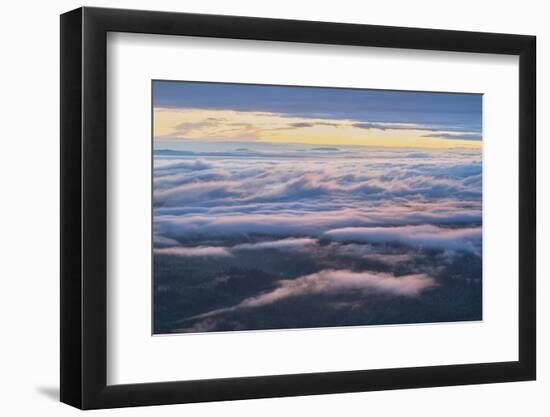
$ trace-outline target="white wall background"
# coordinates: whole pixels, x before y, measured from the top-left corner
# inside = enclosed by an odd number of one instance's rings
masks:
[[[75,0],[61,0],[54,3],[33,1],[7,3],[3,5],[0,26],[1,57],[0,113],[2,117],[0,176],[2,195],[0,222],[1,267],[0,312],[2,339],[0,345],[0,410],[3,415],[76,415],[78,411],[57,402],[59,367],[58,355],[59,195],[59,14],[83,4]],[[267,416],[311,414],[322,416],[379,414],[417,416],[514,415],[545,416],[550,413],[550,404],[547,398],[550,387],[550,327],[546,322],[550,314],[550,303],[544,303],[550,296],[548,253],[550,249],[550,223],[541,213],[550,210],[550,193],[542,189],[550,178],[550,165],[541,166],[550,156],[550,148],[544,141],[549,125],[543,117],[550,92],[550,83],[543,73],[549,73],[550,33],[544,1],[524,0],[520,2],[463,0],[459,2],[426,1],[422,0],[406,1],[365,2],[342,0],[335,2],[284,0],[266,2],[250,0],[207,0],[195,1],[157,0],[89,1],[85,5],[302,19],[449,29],[533,34],[538,36],[539,240],[539,305],[539,352],[538,381],[534,382],[290,398],[98,411],[94,415],[168,416],[184,414],[196,416]]]

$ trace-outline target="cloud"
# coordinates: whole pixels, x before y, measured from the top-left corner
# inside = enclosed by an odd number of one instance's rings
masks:
[[[195,130],[199,130],[204,128],[208,128],[217,127],[221,123],[227,122],[224,118],[209,117],[204,120],[196,122],[182,122],[172,127],[178,132],[178,134],[183,136]]]
[[[311,148],[312,151],[332,152],[336,152],[339,151],[339,148],[333,147],[318,147],[314,148]]]
[[[426,225],[452,225],[457,228],[481,225],[482,166],[479,152],[434,150],[419,158],[410,158],[410,150],[346,148],[340,153],[299,152],[291,146],[277,153],[293,156],[263,156],[264,150],[272,148],[251,145],[245,155],[201,158],[195,159],[191,156],[183,156],[179,159],[155,158],[154,185],[154,230],[156,234],[190,245],[211,245],[211,239],[225,240],[224,246],[233,246],[238,239],[251,242],[290,238],[318,239],[330,230],[351,227],[368,227]],[[311,149],[306,145],[300,149]]]
[[[203,182],[224,181],[230,181],[230,174],[222,170],[216,169],[210,169],[208,170],[202,170],[190,172],[186,171],[172,171],[167,175],[154,175],[153,179],[155,191],[170,189],[180,185]]]
[[[175,161],[171,160],[166,161],[164,160],[155,160],[155,167],[154,171],[155,175],[165,175],[170,174],[174,171],[189,170],[187,171],[203,170],[208,169],[213,167],[212,164],[200,159],[193,160],[179,160]]]
[[[206,200],[220,199],[226,197],[236,195],[230,190],[238,183],[230,181],[216,181],[211,182],[198,182],[180,185],[166,190],[154,191],[154,201],[155,205],[178,205],[187,203],[198,202]]]
[[[424,135],[424,137],[444,139],[459,140],[471,140],[478,141],[482,140],[482,135],[479,133],[436,133],[432,134]]]
[[[312,145],[238,144],[192,143],[180,146],[183,154],[154,155],[153,229],[156,261],[166,266],[175,261],[169,254],[212,264],[214,268],[205,268],[201,281],[212,296],[201,298],[198,303],[185,303],[186,297],[194,297],[194,288],[172,304],[170,314],[163,317],[174,331],[206,331],[250,329],[269,323],[270,327],[337,325],[340,321],[334,306],[345,309],[358,322],[368,322],[363,313],[377,305],[402,305],[389,321],[398,322],[428,315],[422,302],[402,302],[402,298],[420,297],[439,283],[436,298],[449,289],[445,283],[478,282],[469,286],[464,294],[475,294],[481,278],[482,166],[480,149],[434,149],[424,150],[338,146],[339,152],[312,150]],[[165,267],[155,270],[155,285],[166,285]],[[284,305],[290,315],[304,317],[291,321],[278,312]],[[408,314],[409,304],[419,305],[416,317]],[[178,281],[178,291],[190,284]],[[452,317],[462,314],[459,307]],[[357,306],[352,315],[351,306]]]
[[[397,277],[390,274],[369,272],[356,272],[349,270],[339,270],[327,269],[308,275],[288,280],[282,280],[278,282],[278,286],[274,290],[262,293],[245,299],[237,305],[212,311],[189,318],[192,319],[200,319],[244,309],[260,307],[291,298],[312,295],[334,295],[360,292],[366,294],[372,293],[393,296],[415,297],[427,290],[436,286],[435,280],[425,274],[414,274]]]
[[[423,158],[421,159],[428,158],[432,158],[433,156],[432,154],[420,152],[415,152],[417,153],[411,153],[406,156],[409,158]]]
[[[285,200],[290,199],[294,200],[316,198],[329,193],[334,189],[334,185],[327,181],[326,178],[319,174],[315,173],[305,173],[295,179],[292,179],[287,182],[283,183],[279,186],[273,188],[266,192],[257,194],[253,196],[253,199],[268,199]]]
[[[305,143],[321,145],[334,145],[401,146],[442,147],[478,147],[478,144],[468,143],[457,144],[446,140],[445,135],[457,132],[474,133],[476,132],[465,132],[463,127],[452,124],[443,126],[423,123],[366,121],[355,119],[352,114],[343,118],[333,118],[329,114],[311,115],[304,117],[286,113],[195,108],[174,108],[154,107],[154,132],[155,140],[171,138],[180,140],[225,141],[229,142],[244,141],[254,142],[263,141],[274,143]],[[421,134],[425,131],[434,132],[442,136],[431,136]],[[459,139],[453,135],[452,139]]]
[[[346,124],[346,121],[342,122],[336,121],[318,121],[312,122],[306,121],[308,122],[297,122],[289,124],[289,128],[296,128],[307,127],[322,126],[339,127]]]
[[[177,245],[179,245],[179,242],[177,240],[166,237],[161,235],[155,234],[154,233],[153,239],[153,243],[155,247],[167,247]]]
[[[183,247],[180,246],[176,247],[171,247],[155,249],[154,252],[155,254],[164,255],[170,255],[186,257],[228,257],[232,256],[231,252],[227,248],[223,247],[204,246],[192,247]]]
[[[462,128],[455,126],[430,125],[414,123],[398,123],[376,122],[359,122],[352,125],[357,128],[369,130],[376,129],[384,131],[387,130],[398,130],[421,131],[425,131],[440,132],[433,135],[423,135],[423,137],[445,138],[446,133],[450,130],[449,135],[454,135],[453,131],[455,130],[459,132],[462,131]],[[468,132],[464,135],[468,135],[479,134],[474,132]],[[454,137],[453,137],[450,139],[459,139]]]
[[[263,211],[261,206],[250,208],[253,213],[242,213],[236,212],[227,214],[203,213],[180,215],[155,215],[155,232],[176,239],[196,241],[201,239],[220,238],[232,239],[246,237],[266,235],[280,237],[296,236],[309,237],[323,237],[325,232],[335,229],[350,227],[380,226],[388,223],[392,224],[431,223],[439,224],[463,222],[480,222],[480,215],[474,208],[470,214],[468,209],[454,213],[441,208],[439,213],[384,207],[370,209],[345,209],[325,211],[292,210],[277,213],[276,209]]]
[[[342,241],[355,241],[373,243],[395,243],[404,244],[410,246],[438,249],[473,251],[477,249],[481,243],[482,232],[481,227],[474,227],[454,229],[450,228],[446,228],[430,225],[419,225],[415,226],[389,227],[350,227],[331,230],[325,232],[324,236],[331,239]]]
[[[233,250],[267,250],[296,251],[301,251],[306,249],[316,244],[318,240],[310,238],[289,238],[285,239],[271,241],[264,241],[253,243],[246,243],[237,245],[232,247]]]
[[[388,201],[396,197],[421,196],[428,198],[438,198],[453,195],[463,199],[470,196],[481,195],[481,163],[477,161],[452,162],[446,163],[439,155],[423,154],[411,154],[394,152],[394,161],[388,160],[392,153],[382,159],[377,159],[374,153],[372,160],[361,160],[352,154],[330,159],[330,155],[302,156],[299,163],[276,156],[249,156],[242,159],[228,156],[226,161],[219,160],[208,169],[203,168],[198,171],[188,172],[189,162],[183,164],[181,169],[169,169],[174,165],[155,167],[155,186],[168,185],[174,187],[188,183],[203,183],[207,189],[215,187],[220,193],[225,189],[226,195],[225,201],[229,204],[307,199],[326,196],[332,199],[348,197],[352,194],[360,193],[366,195],[380,194],[379,198]],[[196,200],[196,187],[178,189],[185,201],[189,201],[182,195],[188,192],[193,195],[191,199]],[[204,202],[210,201],[213,197],[208,193],[202,192]],[[324,165],[314,162],[314,158],[318,159]],[[415,162],[418,157],[421,161]]]
[[[384,131],[388,130],[399,131],[422,131],[435,132],[433,133],[421,135],[423,137],[428,138],[449,139],[460,140],[458,139],[469,140],[481,140],[481,133],[476,131],[465,131],[463,127],[457,126],[430,125],[413,123],[395,123],[373,122],[363,122],[359,123],[354,123],[353,126],[357,128],[369,130],[379,130]]]
[[[303,127],[310,127],[314,126],[314,124],[309,122],[294,122],[296,123],[291,123],[289,127],[294,127],[298,128]]]
[[[353,126],[357,128],[370,130],[373,129],[378,129],[383,131],[388,130],[428,130],[430,131],[439,130],[439,128],[422,125],[411,123],[392,123],[370,122],[362,122],[360,123],[355,123]]]

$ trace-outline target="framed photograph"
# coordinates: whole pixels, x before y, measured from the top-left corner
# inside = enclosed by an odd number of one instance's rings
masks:
[[[533,380],[536,374],[536,338],[535,37],[530,36],[226,16],[91,8],[82,8],[61,15],[61,402],[87,409]]]

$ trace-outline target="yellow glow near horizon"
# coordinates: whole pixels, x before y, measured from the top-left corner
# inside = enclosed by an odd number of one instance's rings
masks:
[[[426,137],[427,134],[437,134],[448,135],[454,133],[445,131],[432,131],[420,130],[418,125],[410,124],[398,129],[389,127],[367,129],[356,126],[357,121],[344,119],[290,117],[276,113],[260,112],[245,112],[230,110],[182,109],[154,108],[154,136],[159,139],[168,137],[197,140],[258,141],[278,143],[300,143],[322,145],[350,145],[404,147],[451,148],[455,147],[481,149],[481,141]]]
[[[267,132],[264,137],[263,133],[258,139],[278,143],[299,143],[325,145],[353,145],[372,146],[405,147],[450,148],[461,147],[472,148],[476,149],[481,147],[481,142],[477,141],[424,137],[427,131],[392,129],[364,129],[348,126],[337,127],[323,126],[316,126],[305,128],[299,128],[292,131],[283,131]]]

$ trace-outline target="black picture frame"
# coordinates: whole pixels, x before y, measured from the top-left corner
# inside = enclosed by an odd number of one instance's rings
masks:
[[[61,15],[61,358],[61,401],[82,409],[90,409],[335,393],[533,380],[536,376],[536,60],[536,38],[532,36],[288,20],[163,12],[92,8],[84,7]],[[107,386],[107,287],[106,283],[107,205],[107,180],[106,41],[108,32],[120,32],[328,44],[517,55],[519,59],[519,354],[518,361],[334,372],[118,385]]]

